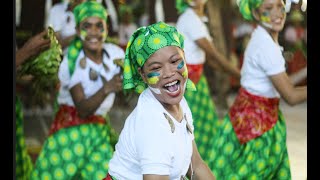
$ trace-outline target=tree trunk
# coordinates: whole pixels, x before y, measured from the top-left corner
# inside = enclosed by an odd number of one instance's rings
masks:
[[[209,20],[209,25],[208,23],[209,30],[213,39],[213,43],[216,48],[224,55],[228,58],[230,50],[228,50],[228,45],[226,42],[226,36],[230,36],[230,31],[224,30],[230,28],[223,28],[229,23],[227,16],[222,18],[222,12],[228,4],[229,0],[226,0],[222,3],[221,0],[211,0],[207,2],[207,13]],[[218,109],[224,110],[228,109],[227,99],[227,95],[230,88],[229,78],[228,74],[220,70],[213,70],[206,67],[205,72],[208,78],[208,82],[212,91],[211,92],[217,95],[216,101],[215,102]]]

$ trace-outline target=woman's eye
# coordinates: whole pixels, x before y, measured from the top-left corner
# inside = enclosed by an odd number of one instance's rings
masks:
[[[160,69],[160,67],[153,67],[152,66],[151,71],[156,71]]]
[[[179,59],[177,60],[173,60],[172,63],[174,64],[180,61]]]
[[[83,24],[82,29],[88,29],[89,27],[89,25],[87,24]]]
[[[100,23],[96,26],[99,28],[103,28],[103,25],[104,24]]]
[[[267,11],[271,11],[272,9],[272,7],[266,7],[265,10]]]

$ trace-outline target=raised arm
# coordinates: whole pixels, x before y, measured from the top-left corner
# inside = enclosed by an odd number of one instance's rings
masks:
[[[16,51],[16,67],[20,66],[21,64],[29,58],[33,56],[38,54],[44,50],[46,50],[50,45],[50,39],[48,38],[46,39],[44,38],[47,33],[47,30],[45,30],[30,38],[21,48]]]
[[[307,98],[307,86],[294,87],[291,82],[286,72],[283,72],[278,74],[270,76],[270,78],[273,84],[282,97],[288,104],[292,106],[300,103],[306,100]]]

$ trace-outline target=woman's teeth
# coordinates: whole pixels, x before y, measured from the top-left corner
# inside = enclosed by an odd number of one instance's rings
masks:
[[[177,92],[179,90],[180,86],[179,87],[178,82],[176,79],[176,81],[166,84],[165,87],[166,91],[170,93]]]
[[[165,87],[171,86],[177,83],[178,81],[176,79],[176,81],[166,84]]]
[[[98,42],[98,39],[97,38],[93,38],[88,41],[92,43]]]

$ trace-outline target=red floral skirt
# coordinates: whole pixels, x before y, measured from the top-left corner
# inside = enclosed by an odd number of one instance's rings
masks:
[[[262,135],[265,132],[272,128],[276,123],[278,118],[279,98],[268,98],[251,94],[243,88],[240,88],[238,95],[235,100],[235,101],[229,111],[230,119],[236,134],[241,144],[248,142],[250,140]]]
[[[197,84],[200,79],[201,75],[203,72],[203,64],[198,64],[194,65],[192,64],[187,64],[188,74],[188,78],[192,80],[193,83]]]
[[[91,123],[99,123],[104,124],[106,123],[105,119],[101,116],[96,115],[92,115],[86,118],[87,119],[82,119],[78,116],[78,112],[77,112],[75,107],[66,105],[60,105],[59,109],[56,115],[53,123],[50,128],[49,135],[50,135],[62,128],[64,128],[78,125],[82,124]]]

